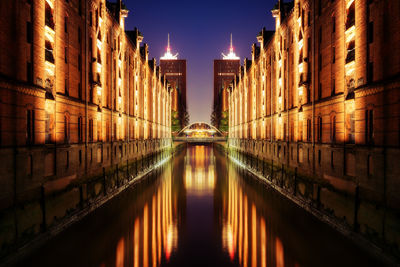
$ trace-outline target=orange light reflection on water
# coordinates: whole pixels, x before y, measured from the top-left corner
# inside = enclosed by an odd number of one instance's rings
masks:
[[[265,212],[257,203],[263,200],[255,199],[253,195],[248,195],[249,190],[241,188],[245,185],[240,182],[234,169],[228,167],[228,177],[226,187],[228,191],[222,191],[222,200],[221,202],[223,206],[221,210],[222,214],[222,243],[224,249],[233,263],[236,259],[240,266],[246,267],[250,265],[252,267],[260,266],[265,267],[275,263],[277,267],[282,267],[285,265],[284,258],[284,246],[280,238],[276,236],[268,236],[268,226],[265,217]],[[272,241],[273,245],[268,248],[268,240]],[[271,260],[266,256],[271,255]]]

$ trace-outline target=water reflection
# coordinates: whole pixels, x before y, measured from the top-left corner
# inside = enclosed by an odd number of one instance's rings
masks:
[[[320,222],[275,192],[240,172],[235,165],[227,160],[225,155],[220,153],[211,146],[189,146],[186,150],[176,154],[173,160],[165,165],[160,173],[154,174],[128,190],[61,234],[25,260],[20,266],[132,266],[136,267],[177,266],[227,266],[260,267],[273,266],[277,267],[290,266],[369,266],[378,265],[376,261],[361,251],[330,228]]]
[[[214,153],[212,147],[208,146],[190,146],[186,153],[185,160],[185,170],[184,174],[185,184],[185,188],[188,195],[196,195],[200,196],[213,194],[213,192],[215,185],[215,160]]]
[[[280,238],[271,234],[267,234],[266,218],[264,214],[263,205],[259,205],[260,199],[256,199],[256,194],[248,195],[255,192],[244,188],[243,180],[238,175],[235,169],[231,165],[228,169],[228,179],[226,179],[227,187],[227,194],[222,194],[223,198],[222,201],[223,205],[222,212],[222,242],[224,250],[228,253],[232,262],[237,261],[239,265],[245,267],[249,266],[253,267],[260,266],[266,267],[270,263],[274,266],[281,267],[285,266],[284,247]]]
[[[172,177],[171,172],[166,171],[164,176],[159,185],[155,193],[144,203],[142,211],[136,212],[141,215],[136,215],[134,220],[133,231],[133,266],[137,267],[142,266],[144,267],[161,265],[163,258],[168,262],[171,255],[178,245],[178,211],[176,203],[177,199],[176,191],[172,191]],[[125,259],[130,258],[124,254],[130,249],[130,244],[126,244],[123,236],[117,244],[116,253],[116,261],[115,266],[125,266],[132,265],[127,262],[125,264]]]

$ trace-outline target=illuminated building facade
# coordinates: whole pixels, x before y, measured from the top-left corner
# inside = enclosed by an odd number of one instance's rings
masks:
[[[74,183],[125,165],[138,159],[164,151],[171,145],[170,122],[170,97],[168,85],[155,61],[148,59],[148,45],[141,45],[144,36],[137,30],[125,31],[125,19],[129,13],[121,2],[112,3],[102,0],[68,0],[31,0],[25,1],[3,0],[0,4],[2,26],[0,36],[0,147],[2,163],[0,167],[1,209],[36,199],[41,195],[51,194],[55,187],[59,192]],[[90,193],[82,189],[83,198]],[[20,234],[25,230],[19,229]]]
[[[227,132],[227,124],[228,120],[224,123],[223,116],[228,113],[229,105],[228,99],[229,95],[228,89],[233,80],[237,77],[240,67],[240,59],[234,52],[234,48],[232,42],[232,34],[231,36],[231,41],[229,53],[226,55],[222,53],[223,59],[218,59],[214,60],[214,79],[213,102],[213,110],[212,121],[213,125],[222,130]]]
[[[186,71],[186,60],[182,59],[178,59],[178,54],[173,55],[171,52],[170,39],[168,34],[168,43],[167,50],[163,57],[160,58],[160,65],[162,74],[167,80],[171,87],[171,106],[172,112],[176,114],[179,122],[179,129],[181,129],[187,125],[188,121],[186,120],[187,116],[187,106]]]
[[[400,1],[343,0],[337,1],[320,1],[296,0],[286,3],[280,0],[272,11],[276,22],[275,31],[262,30],[257,37],[259,44],[253,44],[251,60],[245,60],[241,72],[233,83],[229,98],[229,145],[234,155],[249,155],[253,159],[269,166],[274,174],[274,169],[282,170],[280,187],[297,192],[300,199],[305,199],[365,236],[374,235],[381,241],[391,245],[399,244],[400,232],[393,226],[399,223],[395,215],[400,203],[399,191],[400,187],[398,159],[400,155],[400,121],[399,117],[400,81],[400,39],[397,33],[400,29]]]

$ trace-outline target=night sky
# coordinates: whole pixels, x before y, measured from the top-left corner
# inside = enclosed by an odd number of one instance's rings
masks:
[[[230,38],[230,34],[233,33],[233,44],[236,52],[243,62],[244,57],[250,57],[252,43],[257,42],[256,35],[264,26],[268,30],[274,30],[274,20],[271,14],[271,9],[278,0],[233,0],[229,1],[207,0],[196,1],[192,0],[168,1],[141,0],[143,1],[125,0],[125,4],[130,11],[126,23],[127,31],[136,27],[144,34],[144,42],[149,44],[150,58],[156,58],[158,63],[160,57],[164,54],[167,43],[167,34],[170,33],[172,53],[179,53],[178,59],[187,59],[187,81],[188,109],[191,122],[200,121],[210,122],[213,84],[213,59],[222,59],[221,52],[228,53]]]

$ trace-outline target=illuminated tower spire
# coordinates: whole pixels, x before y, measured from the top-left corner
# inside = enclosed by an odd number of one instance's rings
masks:
[[[226,55],[223,53],[222,52],[223,59],[228,60],[234,60],[241,59],[235,54],[232,40],[232,32],[230,38],[230,44],[229,53],[230,54]]]
[[[170,37],[168,32],[168,42],[166,52],[160,59],[169,60],[176,60],[178,55],[178,54],[177,52],[174,56],[171,52],[170,41]]]

